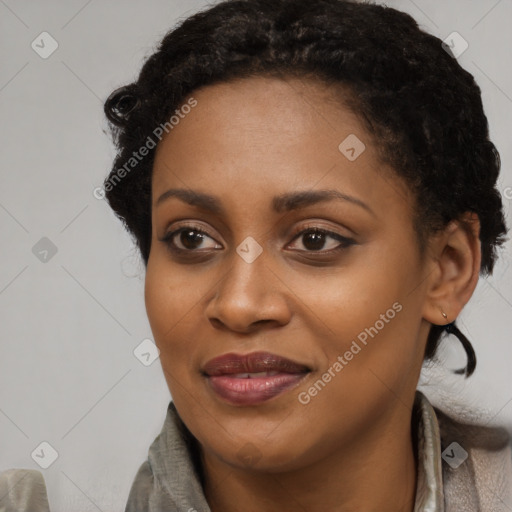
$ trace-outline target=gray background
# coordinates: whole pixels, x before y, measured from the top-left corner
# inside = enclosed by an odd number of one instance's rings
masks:
[[[153,0],[148,2],[83,0],[41,2],[0,0],[0,112],[1,176],[0,199],[1,256],[0,275],[0,322],[2,339],[0,365],[0,471],[13,467],[40,469],[46,480],[52,512],[123,510],[135,472],[146,457],[149,445],[160,431],[170,397],[158,360],[146,367],[132,353],[140,342],[151,336],[143,301],[143,266],[129,238],[104,201],[94,198],[93,189],[101,184],[114,155],[102,112],[102,102],[113,89],[134,79],[144,59],[177,20],[206,5],[205,1]],[[469,1],[390,0],[387,4],[411,13],[422,27],[443,39],[456,30],[470,45],[458,59],[480,84],[493,138],[502,156],[501,185],[509,226],[512,194],[512,134],[511,0]],[[443,344],[444,366],[427,366],[421,381],[432,400],[442,400],[443,391],[462,395],[467,406],[488,409],[487,419],[512,426],[512,409],[510,319],[512,312],[511,246],[509,242],[492,278],[482,281],[458,322],[475,346],[479,358],[477,372],[469,381],[449,375],[446,369],[464,365],[464,357],[456,341]],[[49,442],[60,456],[49,468],[42,470],[30,456],[43,440]],[[60,46],[48,59],[42,59],[30,46],[43,30],[49,32]],[[31,249],[45,236],[57,247],[57,253],[43,263]]]

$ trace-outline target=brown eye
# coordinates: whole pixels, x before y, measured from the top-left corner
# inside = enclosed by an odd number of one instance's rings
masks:
[[[332,252],[343,249],[355,243],[355,241],[351,239],[330,231],[325,230],[318,228],[309,228],[300,232],[293,240],[301,240],[305,251],[310,252],[320,252],[324,253],[328,252]],[[327,242],[331,239],[330,243]],[[326,244],[329,246],[326,248]]]
[[[196,249],[200,246],[204,239],[205,235],[196,231],[187,229],[183,230],[179,233],[178,241],[184,246],[183,248],[190,250]]]
[[[167,234],[162,240],[163,242],[167,244],[170,249],[180,252],[193,252],[199,250],[219,248],[219,245],[206,233],[198,227],[188,226],[173,231]],[[207,247],[202,246],[202,244],[209,239],[215,242],[213,246]]]

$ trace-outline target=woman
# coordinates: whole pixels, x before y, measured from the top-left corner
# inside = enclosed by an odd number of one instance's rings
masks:
[[[474,291],[480,274],[492,273],[497,248],[506,235],[501,199],[495,187],[500,165],[498,152],[490,140],[478,85],[441,40],[420,30],[412,17],[391,8],[342,0],[227,0],[189,18],[167,34],[134,83],[117,90],[106,101],[105,110],[119,152],[105,184],[106,199],[134,237],[146,266],[145,297],[148,316],[172,399],[164,425],[134,479],[126,511],[271,512],[279,510],[478,511],[511,510],[512,469],[509,441],[503,430],[464,424],[437,409],[416,389],[424,359],[432,358],[443,333],[457,335],[468,354],[466,377],[475,370],[476,358],[470,343],[456,325],[456,319]]]

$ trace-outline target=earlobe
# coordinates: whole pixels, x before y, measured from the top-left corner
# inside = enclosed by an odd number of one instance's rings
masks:
[[[478,215],[468,212],[459,220],[450,222],[444,230],[436,236],[431,245],[431,262],[434,267],[430,274],[423,315],[425,320],[437,325],[445,325],[454,321],[475,290],[479,277],[481,261],[481,246],[479,238],[480,226]]]

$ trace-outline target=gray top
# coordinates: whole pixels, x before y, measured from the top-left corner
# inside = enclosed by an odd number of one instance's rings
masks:
[[[418,477],[414,512],[510,512],[512,508],[512,455],[509,436],[503,429],[460,423],[432,406],[423,393],[416,391],[413,420],[416,429],[418,461]],[[150,446],[148,459],[139,468],[131,488],[125,512],[211,512],[204,495],[193,452],[186,440],[183,425],[172,400],[168,405],[167,415],[161,432]]]

